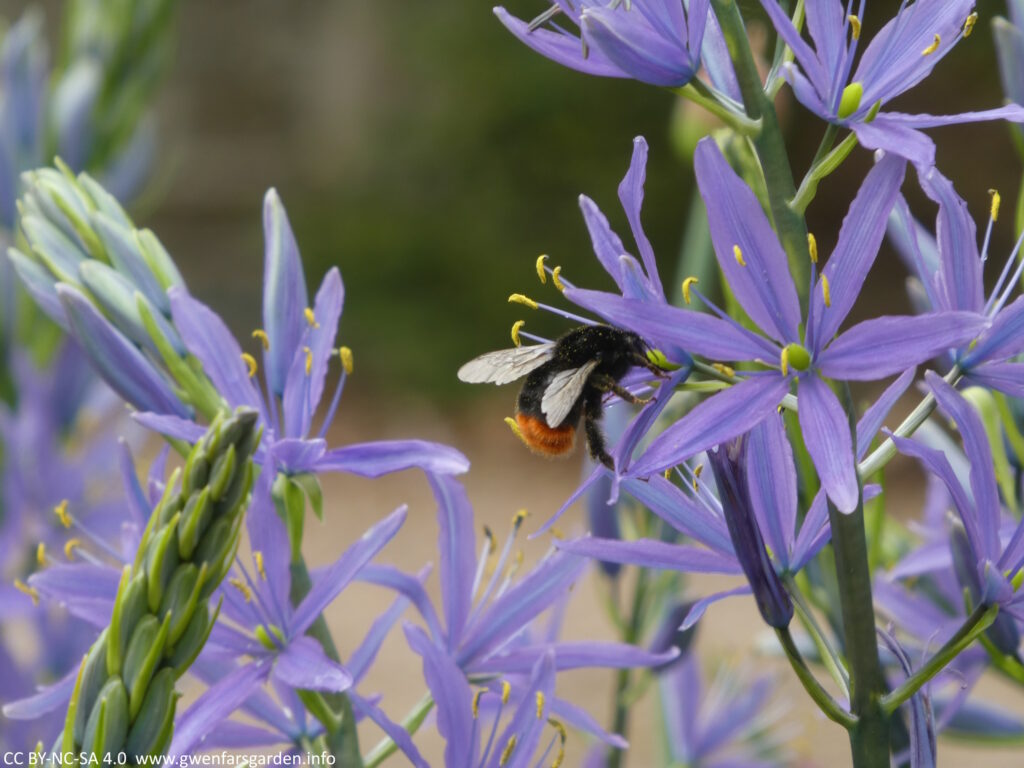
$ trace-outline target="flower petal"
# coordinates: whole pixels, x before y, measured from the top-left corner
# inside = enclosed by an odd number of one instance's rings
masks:
[[[902,373],[878,398],[864,413],[857,425],[856,436],[856,455],[859,462],[865,455],[891,409],[907,389],[914,379],[916,369],[912,367]]]
[[[572,69],[588,74],[610,77],[626,78],[630,76],[609,61],[600,50],[592,49],[584,57],[580,38],[563,31],[554,32],[543,28],[530,30],[527,23],[509,14],[504,8],[499,6],[492,9],[500,22],[522,42],[545,57]]]
[[[555,669],[559,671],[588,668],[603,668],[616,669],[650,667],[657,667],[673,660],[679,655],[678,649],[672,648],[665,652],[654,653],[639,647],[625,643],[590,641],[562,642],[551,645],[536,645],[516,648],[506,653],[497,654],[475,666],[474,670],[482,674],[496,674],[505,675],[529,673],[537,660],[549,650],[554,650]]]
[[[682,544],[674,544],[646,538],[629,541],[585,537],[569,541],[557,541],[556,546],[563,551],[604,561],[685,572],[735,574],[743,572],[735,558],[714,551]]]
[[[622,488],[648,509],[681,533],[723,554],[729,555],[733,554],[733,547],[723,518],[714,514],[706,505],[694,501],[676,485],[660,475],[652,475],[644,480],[629,478],[622,481]]]
[[[437,474],[461,474],[469,469],[469,461],[462,453],[446,445],[420,440],[391,440],[351,445],[327,451],[314,467],[317,472],[342,471],[365,477],[374,478],[390,473],[412,468],[417,468]]]
[[[969,369],[983,362],[1001,362],[1024,351],[1024,296],[1020,296],[997,313],[990,327],[980,336],[976,345],[967,352],[962,361],[962,366]]]
[[[775,562],[784,570],[788,569],[794,543],[797,507],[797,476],[791,448],[787,438],[781,415],[776,413],[770,415],[750,431],[746,439],[747,447],[747,480],[754,512],[761,530],[773,554]]]
[[[971,370],[967,377],[970,382],[991,389],[997,390],[1013,397],[1024,398],[1024,363],[986,363]]]
[[[351,691],[348,695],[357,714],[365,715],[381,729],[399,748],[409,760],[415,768],[430,768],[428,764],[417,749],[408,730],[388,718],[386,714],[372,702]]]
[[[292,688],[332,692],[340,692],[349,688],[353,681],[352,675],[341,665],[328,658],[317,641],[305,635],[290,639],[283,651],[276,655],[273,671],[273,675]]]
[[[982,312],[984,304],[982,272],[982,264],[978,250],[976,227],[965,202],[956,192],[951,182],[933,167],[928,173],[919,178],[922,189],[928,197],[940,206],[936,222],[937,249],[941,262],[937,288],[945,295],[941,308],[978,312]]]
[[[437,515],[439,530],[438,543],[442,599],[444,604],[448,638],[448,648],[450,652],[457,646],[469,615],[472,599],[472,588],[476,566],[476,554],[473,512],[464,487],[450,476],[431,475],[427,476],[438,506]]]
[[[841,512],[850,513],[857,507],[859,494],[849,421],[837,398],[825,382],[814,374],[801,378],[798,390],[800,403],[799,412],[799,421],[806,445],[822,483],[829,497]]]
[[[419,578],[412,577],[391,566],[375,564],[371,564],[362,568],[356,577],[358,581],[385,587],[399,593],[413,604],[425,622],[434,642],[438,644],[443,644],[444,633],[433,605]]]
[[[625,212],[640,254],[648,280],[652,286],[660,288],[661,284],[653,249],[644,231],[640,216],[643,201],[648,147],[644,137],[640,136],[633,139],[633,152],[628,172],[620,184],[618,190],[619,199]]]
[[[59,708],[66,708],[74,688],[78,673],[77,664],[72,670],[57,682],[47,686],[41,686],[35,694],[14,701],[3,703],[2,712],[4,717],[16,720],[34,720]]]
[[[731,597],[741,595],[751,594],[751,588],[748,584],[733,589],[712,594],[695,602],[680,627],[681,630],[686,630],[694,626],[702,617],[710,605],[721,600]]]

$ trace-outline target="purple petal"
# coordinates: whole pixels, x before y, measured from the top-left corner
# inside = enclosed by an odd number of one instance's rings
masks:
[[[957,194],[951,182],[934,167],[920,179],[922,189],[928,197],[939,205],[939,211],[936,221],[936,235],[941,266],[938,278],[938,288],[946,295],[942,308],[981,312],[984,306],[982,264],[978,250],[975,222],[968,211],[966,202]]]
[[[723,518],[715,514],[704,504],[693,500],[677,486],[660,475],[652,475],[647,480],[627,479],[622,482],[622,488],[643,505],[678,531],[723,554],[730,556],[733,552],[733,547]]]
[[[263,218],[265,250],[263,310],[264,328],[269,340],[269,348],[264,356],[268,380],[273,393],[283,396],[288,371],[295,356],[299,352],[305,324],[304,311],[309,305],[300,253],[284,207],[275,189],[270,188],[264,198]]]
[[[334,564],[323,570],[308,594],[296,608],[289,629],[290,634],[294,636],[304,633],[320,614],[351,581],[362,567],[368,563],[394,536],[405,520],[407,512],[405,505],[401,507],[370,529],[339,558]]]
[[[1001,362],[1024,351],[1024,296],[1020,296],[1013,302],[998,312],[991,325],[979,338],[977,343],[964,357],[962,364],[965,368],[971,368],[983,362]]]
[[[814,318],[813,345],[819,349],[825,346],[836,333],[850,311],[874,262],[886,230],[889,214],[895,204],[905,171],[905,161],[899,157],[886,155],[871,169],[860,188],[843,222],[836,247],[822,271],[821,281],[827,279],[831,298],[829,306],[825,305],[821,282],[810,300],[813,306],[809,311]]]
[[[284,734],[268,730],[264,728],[239,722],[228,720],[220,723],[206,738],[203,743],[204,749],[223,748],[247,748],[278,745],[290,739]]]
[[[291,549],[284,522],[278,514],[271,496],[272,471],[264,470],[256,481],[246,519],[246,524],[252,551],[261,553],[266,579],[260,583],[265,584],[271,595],[270,603],[279,614],[277,621],[285,622],[284,613],[290,605],[289,601]]]
[[[710,605],[721,600],[734,596],[750,594],[752,588],[748,585],[744,585],[733,589],[716,593],[701,599],[694,603],[680,627],[682,631],[690,628],[696,624],[702,617]]]
[[[669,427],[651,443],[647,450],[630,468],[629,475],[637,477],[652,475],[680,463],[709,448],[745,433],[771,413],[789,391],[789,378],[767,374],[746,380],[714,395],[696,407],[682,419]]]
[[[439,528],[438,547],[441,565],[440,570],[441,588],[448,634],[448,651],[453,652],[460,639],[470,611],[472,599],[472,588],[476,566],[476,559],[473,511],[464,488],[460,483],[449,476],[427,475],[437,504],[437,516]]]
[[[987,322],[983,316],[966,312],[940,312],[921,316],[886,316],[864,321],[845,331],[817,357],[816,364],[823,375],[839,380],[869,381],[886,377],[906,370],[967,342],[983,330]]]
[[[550,714],[554,717],[570,727],[593,736],[608,745],[621,749],[627,749],[629,744],[623,737],[617,734],[609,734],[588,712],[566,700],[554,696],[550,703]]]
[[[415,768],[429,768],[429,764],[424,759],[413,742],[408,730],[388,718],[384,712],[372,702],[352,692],[348,693],[349,698],[357,715],[364,715],[377,725],[387,736],[391,738]]]
[[[144,427],[157,433],[173,439],[182,440],[192,444],[198,441],[207,431],[204,427],[190,420],[170,415],[165,415],[149,412],[137,412],[131,415],[135,421]]]
[[[588,560],[557,552],[545,560],[530,573],[492,602],[473,624],[463,641],[456,658],[458,665],[468,669],[475,662],[483,659],[504,645],[530,621],[551,605],[576,581],[587,564]]]
[[[351,445],[329,451],[316,463],[316,472],[343,471],[365,477],[374,478],[390,473],[412,468],[417,468],[436,474],[459,474],[468,471],[469,462],[463,454],[451,447],[436,443],[419,440],[393,440]]]
[[[591,239],[593,251],[609,275],[616,281],[621,291],[625,292],[625,286],[620,278],[620,266],[619,257],[627,253],[620,238],[611,228],[606,217],[594,201],[585,195],[579,195],[579,205]]]
[[[252,691],[266,679],[270,666],[270,659],[265,658],[241,666],[206,690],[176,721],[173,740],[166,754],[172,757],[179,757],[190,753],[202,743],[204,738],[245,702]]]
[[[865,412],[857,424],[856,437],[856,455],[858,460],[862,459],[874,438],[882,427],[885,419],[891,409],[907,389],[914,378],[916,372],[916,368],[909,368],[900,375],[878,398]]]
[[[463,765],[475,760],[479,750],[477,730],[474,726],[472,707],[473,693],[462,670],[457,666],[452,658],[430,642],[421,629],[407,624],[405,632],[409,645],[423,660],[423,675],[437,705],[437,728],[445,742],[445,765],[450,766]]]
[[[648,280],[654,286],[660,287],[661,283],[653,249],[644,231],[640,217],[643,200],[648,148],[646,141],[641,135],[633,139],[633,152],[628,172],[620,184],[618,190],[619,199],[625,212],[640,253]]]
[[[274,467],[288,474],[299,474],[318,471],[320,464],[326,453],[326,440],[320,439],[287,438],[271,443],[270,450]]]
[[[358,581],[377,585],[393,590],[408,599],[416,608],[425,622],[434,642],[442,645],[444,636],[437,614],[419,578],[412,577],[391,566],[370,564],[361,569],[357,577]]]
[[[773,359],[778,356],[778,351],[772,344],[735,324],[704,313],[672,307],[668,305],[626,298],[610,293],[582,289],[570,288],[565,291],[566,297],[575,304],[596,313],[613,325],[629,329],[658,344],[682,349],[720,361],[763,359]]]
[[[803,521],[793,550],[792,561],[792,571],[797,572],[827,543],[830,537],[830,529],[828,521],[828,509],[824,490],[819,490],[811,504]]]
[[[832,81],[831,71],[824,68],[821,63],[817,54],[801,36],[794,26],[786,13],[776,0],[761,0],[761,4],[779,35],[793,52],[797,61],[814,84],[815,90],[823,96],[829,93]]]
[[[629,541],[585,537],[569,541],[559,541],[555,544],[560,550],[574,554],[604,561],[686,572],[733,574],[743,573],[735,558],[710,550],[686,545],[669,543],[645,538]]]
[[[35,261],[11,247],[6,254],[0,254],[0,268],[2,268],[4,259],[9,259],[24,286],[40,309],[66,332],[71,332],[68,320],[62,307],[55,287],[53,277]]]
[[[694,158],[697,181],[707,209],[710,232],[719,264],[737,298],[754,322],[781,343],[799,342],[800,310],[796,290],[789,272],[786,256],[754,193],[729,166],[714,140],[708,137],[698,143]],[[736,246],[740,249],[744,267],[734,253]]]
[[[747,481],[754,511],[761,529],[774,556],[775,562],[784,570],[789,569],[790,555],[794,544],[797,504],[797,479],[792,450],[787,439],[781,415],[772,414],[751,430],[747,437]]]
[[[987,363],[971,370],[967,377],[970,382],[990,389],[994,389],[1016,398],[1024,398],[1024,363]]]
[[[273,673],[278,679],[293,688],[332,692],[341,692],[350,687],[353,681],[351,674],[339,664],[328,658],[317,641],[307,636],[300,636],[289,641],[283,651],[276,656]]]
[[[384,641],[397,621],[409,606],[410,600],[401,595],[394,600],[389,608],[374,621],[370,628],[365,634],[357,649],[348,656],[346,666],[357,684],[365,675],[376,658]],[[426,577],[429,572],[429,567],[423,569],[416,583],[421,583]]]
[[[816,49],[817,56],[824,71],[834,73],[838,72],[841,58],[847,51],[847,43],[846,36],[848,24],[843,5],[839,0],[818,0],[806,6],[806,17],[807,27]]]
[[[588,74],[621,78],[630,76],[609,61],[600,50],[591,49],[588,56],[584,57],[580,38],[562,31],[555,32],[542,28],[530,31],[527,23],[511,15],[502,7],[494,7],[494,12],[503,25],[521,41],[543,56],[572,69]]]
[[[15,720],[34,720],[59,708],[65,708],[69,701],[75,685],[79,669],[76,664],[72,670],[57,682],[51,685],[40,687],[36,693],[30,696],[4,704],[2,708],[2,716]]]
[[[1024,121],[1024,107],[1016,104],[1010,104],[999,108],[961,113],[953,115],[907,114],[894,112],[886,112],[877,117],[885,117],[885,122],[890,126],[907,127],[915,129],[931,128],[968,123],[998,120],[1005,120],[1019,123]]]
[[[935,144],[927,135],[913,127],[890,119],[888,113],[879,113],[871,123],[855,122],[850,126],[856,135],[861,146],[870,150],[880,150],[904,158],[915,165],[919,171],[926,171],[935,165]]]
[[[184,287],[174,286],[168,290],[173,322],[186,347],[198,360],[219,393],[234,407],[242,405],[251,407],[261,413],[266,421],[262,399],[249,377],[246,364],[242,358],[242,350],[232,334],[220,317],[205,305],[191,297]]]
[[[798,390],[800,400],[799,421],[807,449],[817,470],[823,486],[829,497],[840,511],[846,513],[852,512],[858,504],[859,493],[849,421],[837,398],[825,382],[814,374],[801,378]]]
[[[83,599],[96,600],[113,605],[121,578],[121,571],[114,567],[89,563],[52,564],[32,574],[27,581],[42,594],[67,605]]]
[[[680,654],[676,648],[661,653],[653,653],[631,644],[593,641],[563,642],[551,645],[520,647],[505,653],[495,655],[474,667],[474,671],[483,674],[511,675],[529,673],[538,658],[553,649],[556,670],[561,671],[588,668],[605,668],[616,669],[650,667],[657,667],[673,660]]]
[[[56,288],[75,337],[104,381],[116,392],[137,409],[188,417],[190,411],[174,394],[166,380],[131,342],[107,321],[81,292],[70,286],[61,283]]]

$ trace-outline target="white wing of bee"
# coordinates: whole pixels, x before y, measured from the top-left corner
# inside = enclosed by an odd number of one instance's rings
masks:
[[[464,364],[457,373],[459,380],[469,383],[482,383],[507,384],[528,374],[549,360],[553,355],[555,343],[549,342],[543,344],[518,347],[486,353]]]
[[[560,425],[569,414],[582,392],[589,376],[598,364],[598,360],[592,360],[579,368],[561,371],[553,376],[542,398],[541,407],[549,426],[556,427]]]

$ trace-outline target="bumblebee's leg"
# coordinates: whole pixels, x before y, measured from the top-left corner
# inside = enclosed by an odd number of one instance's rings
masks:
[[[637,405],[643,405],[650,402],[650,398],[642,398],[635,395],[621,385],[610,376],[604,375],[599,375],[590,379],[593,385],[602,392],[612,392],[617,395],[625,401]]]
[[[655,364],[645,356],[641,355],[636,355],[633,359],[634,365],[645,368],[661,379],[667,378],[669,377],[669,373]]]
[[[600,422],[603,412],[601,402],[600,391],[594,390],[586,396],[584,411],[584,424],[589,452],[592,458],[599,461],[614,472],[614,461],[607,451],[604,435],[600,426]]]

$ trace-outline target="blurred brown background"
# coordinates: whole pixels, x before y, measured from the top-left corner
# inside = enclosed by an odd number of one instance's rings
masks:
[[[580,458],[547,463],[524,452],[502,423],[515,393],[457,384],[453,372],[466,358],[508,344],[508,327],[524,313],[505,302],[512,291],[558,298],[537,284],[532,261],[543,251],[577,284],[610,286],[593,257],[575,198],[582,191],[595,198],[629,245],[615,189],[628,164],[632,137],[643,133],[651,146],[644,220],[667,280],[673,277],[691,192],[691,171],[673,136],[674,98],[651,87],[581,76],[539,58],[506,33],[485,3],[379,0],[366,2],[222,0],[182,3],[176,61],[158,103],[162,140],[153,183],[136,211],[138,223],[153,227],[178,262],[194,293],[219,309],[241,335],[258,325],[262,263],[261,199],[266,187],[277,186],[289,211],[313,287],[331,264],[340,266],[347,290],[340,340],[355,350],[356,370],[331,439],[333,443],[413,435],[449,442],[464,451],[475,465],[466,482],[480,518],[501,533],[516,508],[528,507],[534,527],[556,510],[578,481]],[[411,504],[410,521],[385,558],[412,571],[435,555],[433,507],[421,476],[409,474],[372,483],[344,477],[327,482],[328,513],[323,535],[311,536],[310,560],[324,563],[381,515],[403,501]],[[980,219],[988,209],[987,188],[998,187],[1011,211],[1021,172],[1005,125],[936,130],[940,162]],[[976,34],[938,67],[932,78],[895,106],[908,111],[953,112],[1002,103],[987,23],[1003,4],[982,1]],[[777,663],[752,655],[752,642],[761,629],[751,602],[738,599],[712,609],[698,641],[710,660],[745,659],[782,670]],[[789,675],[779,696],[793,703],[800,723],[795,749],[807,765],[842,766],[849,761],[845,735],[815,713]],[[368,687],[384,692],[384,708],[397,719],[420,697],[418,665],[398,632],[390,639]],[[871,159],[859,149],[838,174],[822,185],[808,216],[824,252],[833,244],[840,220]],[[330,610],[342,647],[351,649],[385,600],[380,592],[356,589]],[[887,252],[866,287],[862,312],[899,311],[905,306],[902,270]],[[579,586],[568,621],[569,637],[611,637],[597,604],[598,581]],[[785,111],[795,165],[801,173],[817,147],[821,128],[796,104]],[[660,765],[655,715],[650,696],[635,717],[631,767]],[[604,723],[610,718],[611,675],[574,673],[564,680]],[[1020,765],[1019,751],[942,746],[939,765]],[[1014,238],[1009,214],[993,238],[994,263],[1000,265]],[[529,330],[554,335],[566,326],[538,314],[527,316]],[[895,3],[874,3],[865,27],[874,27]],[[525,17],[541,11],[540,2],[515,2],[510,9]],[[579,762],[585,747],[578,738],[569,744],[568,766]],[[902,514],[913,514],[917,496],[901,494]],[[0,8],[10,18],[25,4],[6,0]],[[426,735],[427,754],[438,758],[436,737]],[[583,527],[576,509],[562,527]],[[52,27],[60,4],[44,3]],[[695,580],[693,594],[705,594],[710,584]],[[1017,693],[1007,699],[1018,712],[1024,708]],[[544,542],[528,545],[528,553],[540,554]],[[379,736],[367,729],[364,748]]]

